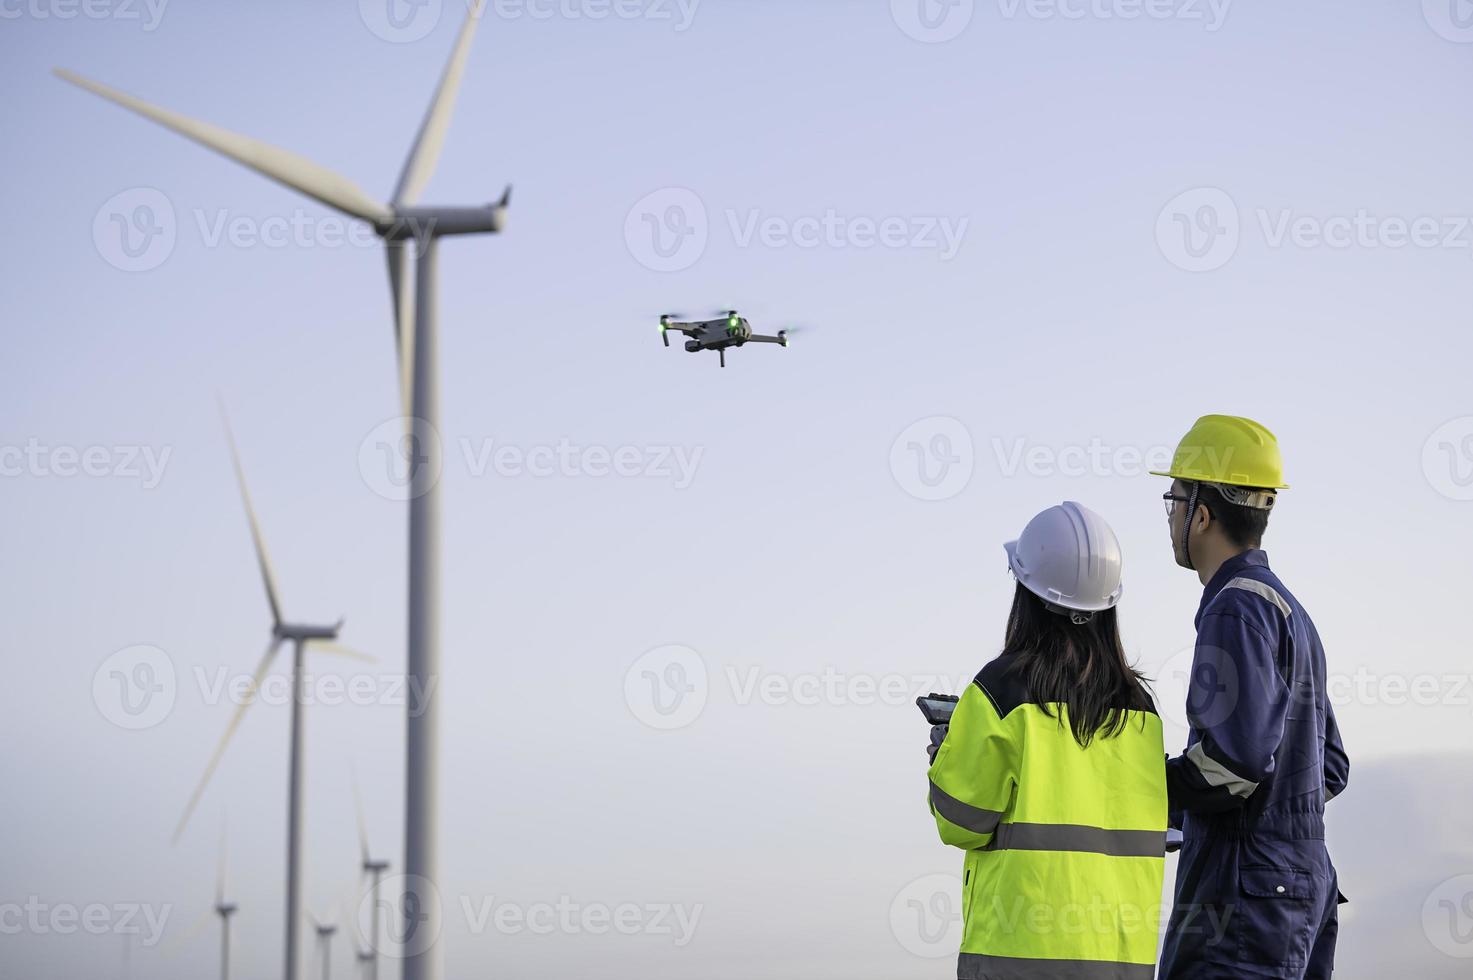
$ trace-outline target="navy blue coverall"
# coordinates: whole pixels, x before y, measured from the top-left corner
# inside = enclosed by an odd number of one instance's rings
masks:
[[[1167,785],[1173,820],[1180,819],[1184,840],[1179,856],[1174,905],[1167,927],[1158,976],[1161,980],[1217,980],[1221,978],[1326,978],[1331,976],[1337,929],[1338,880],[1324,843],[1324,805],[1347,786],[1349,764],[1327,694],[1324,650],[1313,622],[1269,567],[1265,552],[1251,549],[1225,562],[1206,586],[1196,620],[1198,634],[1186,708],[1191,729],[1185,754],[1167,761]]]

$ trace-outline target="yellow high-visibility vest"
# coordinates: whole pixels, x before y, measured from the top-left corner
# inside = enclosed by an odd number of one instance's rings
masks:
[[[1066,705],[1030,703],[1020,676],[1009,669],[1016,658],[1005,655],[988,664],[961,696],[946,736],[929,771],[931,809],[944,842],[966,850],[962,906],[965,923],[957,976],[976,980],[1152,980],[1161,914],[1167,806],[1162,726],[1148,695],[1128,707],[1124,730],[1081,747],[1070,729]]]

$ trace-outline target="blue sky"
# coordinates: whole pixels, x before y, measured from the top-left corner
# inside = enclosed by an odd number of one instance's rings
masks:
[[[1440,4],[1091,3],[961,3],[922,22],[904,2],[507,3],[484,17],[429,202],[475,205],[516,187],[506,233],[443,243],[445,879],[448,963],[549,977],[594,967],[649,976],[946,976],[950,960],[904,926],[904,898],[960,863],[935,842],[921,800],[922,725],[909,701],[933,680],[969,678],[997,648],[1011,587],[1000,548],[1042,506],[1075,498],[1107,516],[1126,548],[1125,643],[1163,691],[1191,638],[1198,583],[1172,564],[1156,480],[1144,471],[1203,412],[1250,414],[1279,434],[1290,480],[1265,547],[1324,635],[1347,745],[1374,782],[1335,804],[1332,846],[1355,898],[1385,876],[1361,857],[1386,846],[1363,818],[1382,778],[1468,762],[1467,550],[1473,543],[1473,404],[1468,393],[1473,131],[1465,120],[1473,40]],[[135,975],[195,977],[213,961],[211,938],[172,941],[209,904],[220,821],[228,813],[243,976],[277,964],[287,706],[256,705],[180,844],[167,838],[229,712],[217,682],[250,673],[270,625],[213,400],[227,401],[289,614],[347,621],[343,640],[381,658],[373,671],[323,659],[320,670],[371,691],[308,709],[310,902],[333,908],[355,885],[351,767],[363,783],[372,837],[400,863],[403,710],[391,688],[403,666],[405,514],[373,466],[376,434],[397,415],[389,308],[380,249],[322,207],[50,76],[63,65],[154,102],[300,152],[387,198],[460,21],[459,3],[428,4],[397,33],[375,3],[110,5],[0,4],[6,175],[0,287],[10,329],[0,374],[5,621],[4,814],[3,901],[169,907],[168,940],[134,955]],[[1473,854],[1422,833],[1401,841],[1408,960],[1433,977],[1462,966],[1418,926],[1418,904],[1473,867]],[[800,324],[792,347],[735,351],[727,368],[658,343],[655,315],[736,306],[762,331]],[[637,935],[476,925],[486,907],[541,908],[563,898],[581,907],[659,906],[697,920],[683,944],[642,915]],[[121,938],[31,929],[0,937],[0,964],[116,976]],[[109,671],[144,661],[172,672],[176,689],[161,719],[136,731],[119,725]],[[704,679],[705,700],[676,726],[640,698],[675,663]],[[117,222],[164,232],[130,257]]]

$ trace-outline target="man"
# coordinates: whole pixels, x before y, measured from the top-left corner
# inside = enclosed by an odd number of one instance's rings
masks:
[[[1323,978],[1331,976],[1337,929],[1338,880],[1324,843],[1323,805],[1346,787],[1349,765],[1327,695],[1324,650],[1312,620],[1273,571],[1259,546],[1279,489],[1286,489],[1277,441],[1265,427],[1247,418],[1213,415],[1202,417],[1179,444],[1167,475],[1174,481],[1164,496],[1176,562],[1196,572],[1205,589],[1196,618],[1197,638],[1187,706],[1190,729],[1186,753],[1167,762],[1167,786],[1174,823],[1180,821],[1184,839],[1158,976],[1163,980],[1209,980],[1246,977]]]

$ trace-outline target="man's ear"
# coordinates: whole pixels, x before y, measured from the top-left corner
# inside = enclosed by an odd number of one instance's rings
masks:
[[[1205,504],[1199,503],[1196,511],[1193,516],[1193,533],[1199,535],[1206,533],[1211,523],[1212,517],[1210,510]]]

